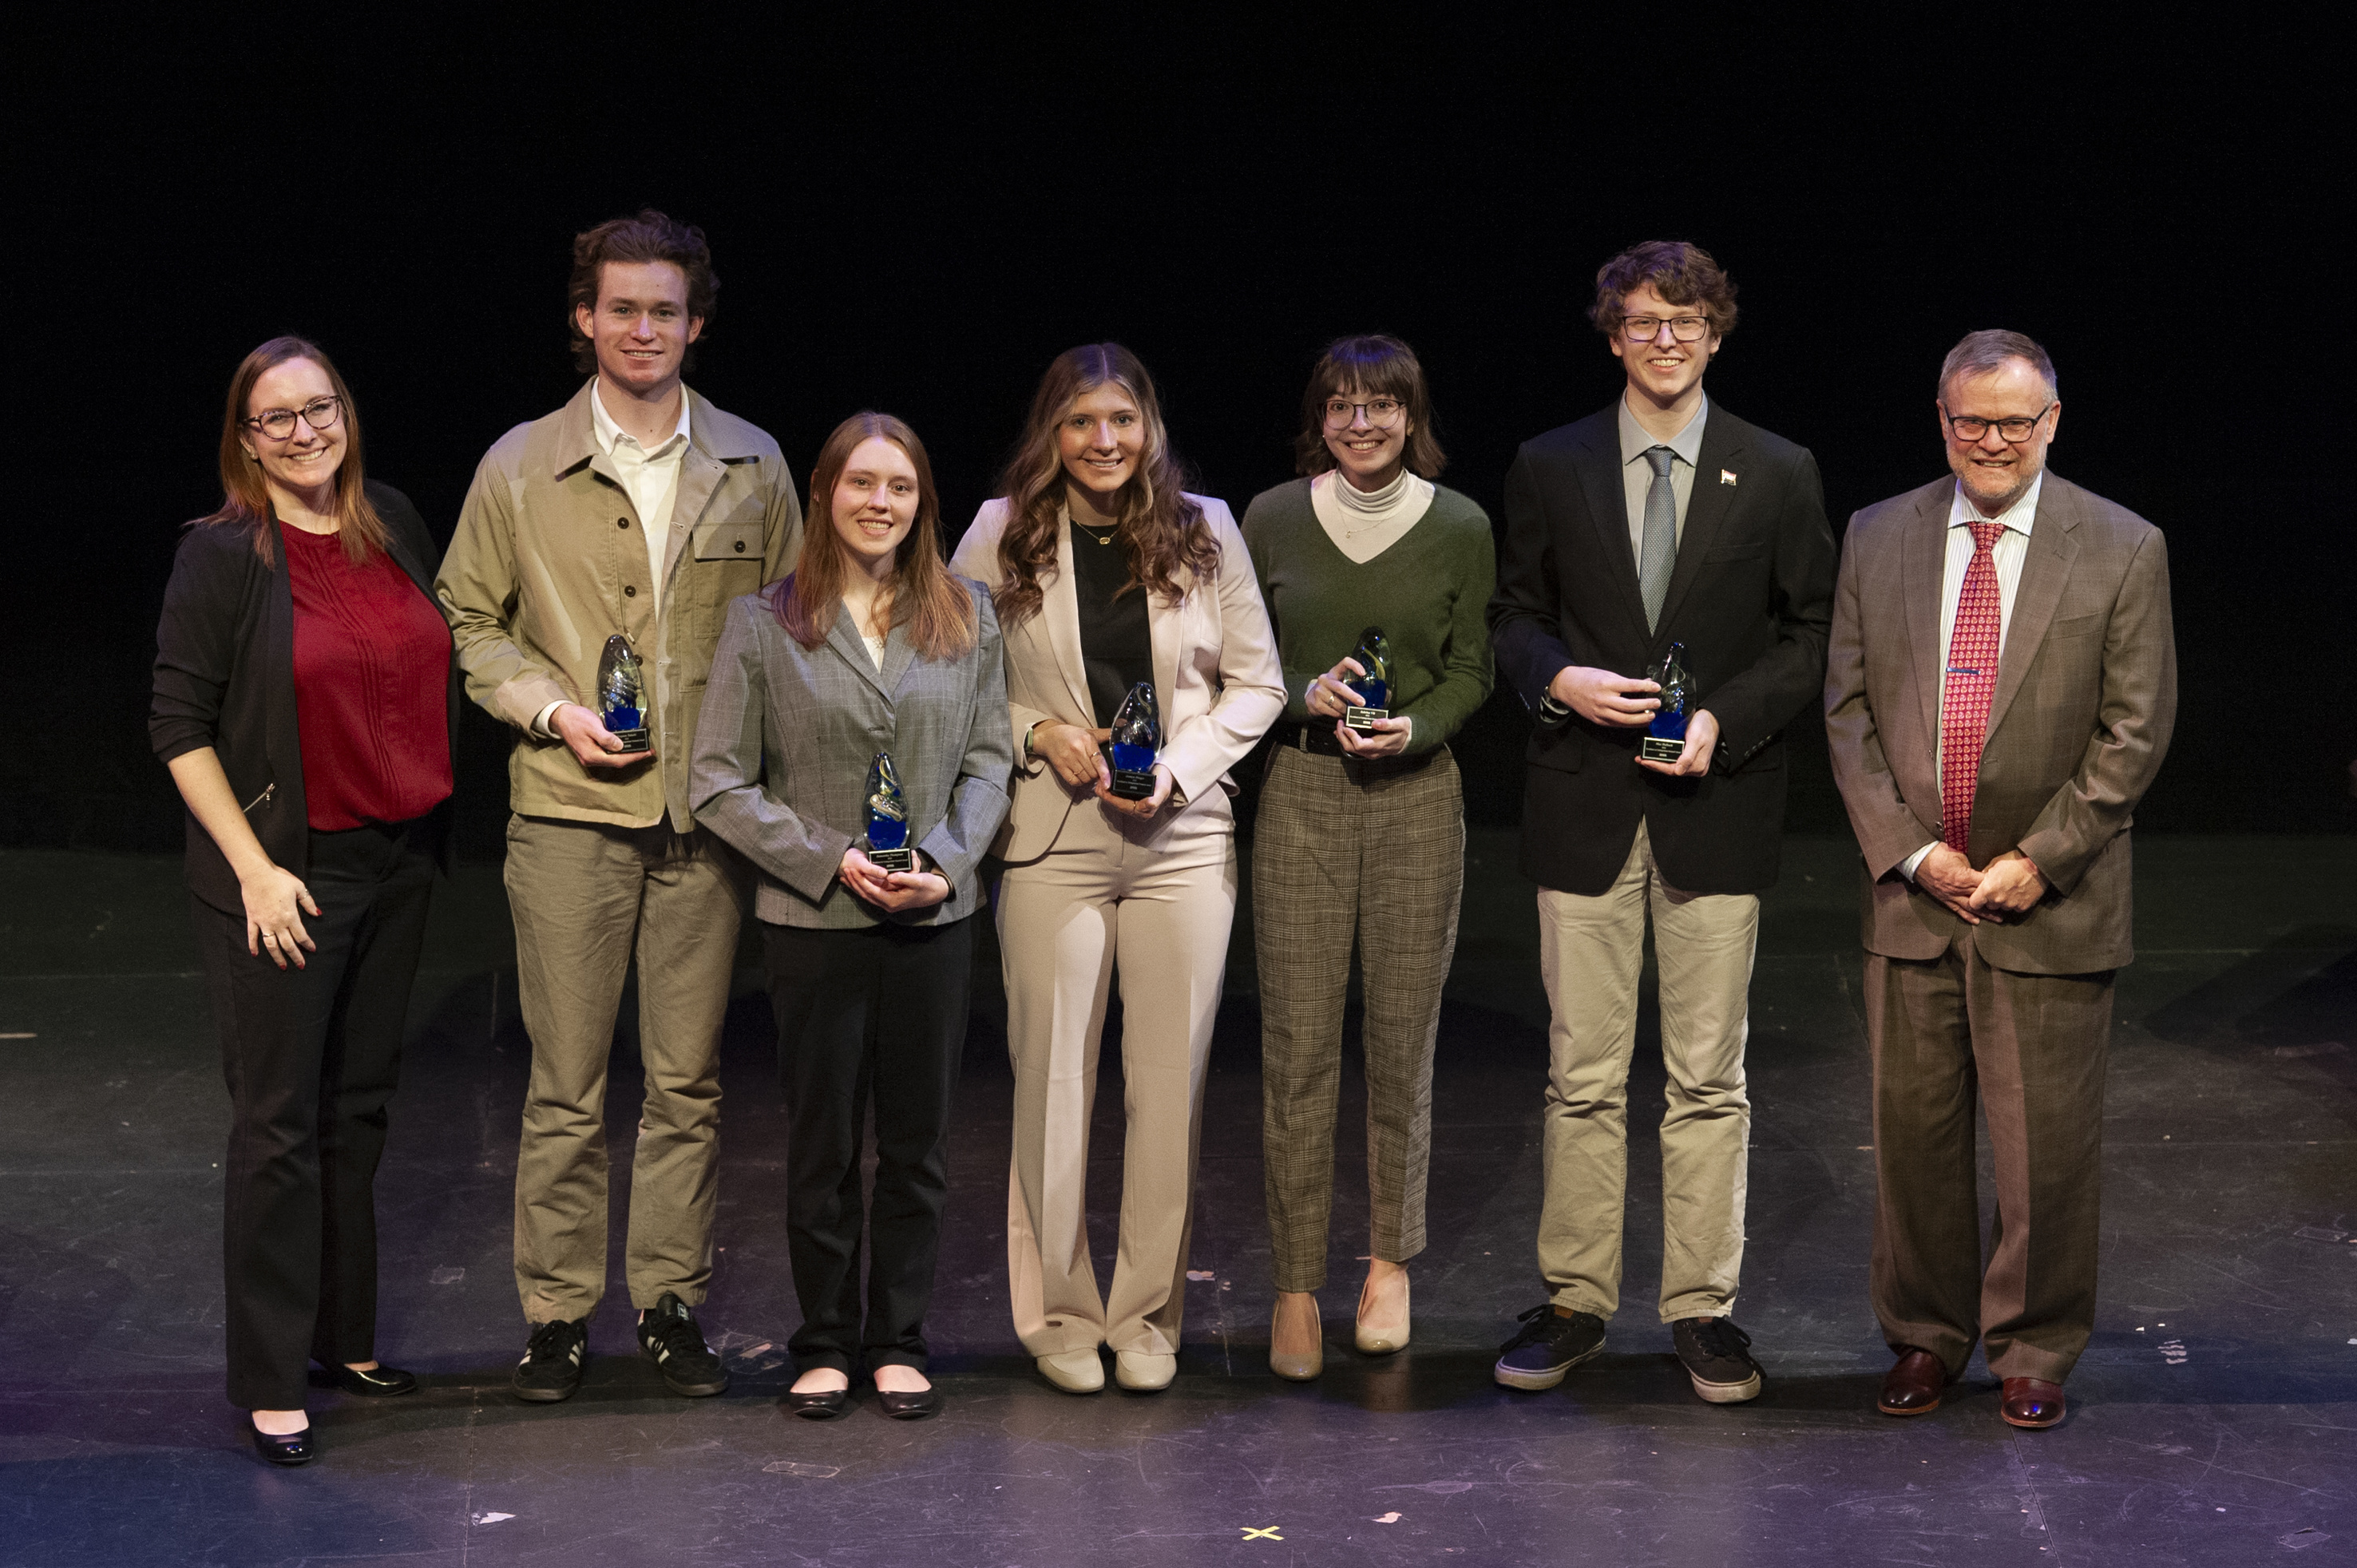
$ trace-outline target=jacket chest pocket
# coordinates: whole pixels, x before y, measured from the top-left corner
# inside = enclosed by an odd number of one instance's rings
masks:
[[[758,574],[763,558],[761,521],[757,518],[715,522],[696,531],[691,541],[694,559],[705,562],[749,561]]]

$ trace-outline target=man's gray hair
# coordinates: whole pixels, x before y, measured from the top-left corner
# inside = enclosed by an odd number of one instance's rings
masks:
[[[1938,394],[1943,400],[1953,380],[1960,376],[1978,376],[2000,370],[2008,360],[2025,360],[2040,377],[2050,401],[2059,400],[2059,384],[2051,358],[2041,345],[2024,334],[2004,329],[1984,329],[1966,334],[1945,357],[1939,375]]]

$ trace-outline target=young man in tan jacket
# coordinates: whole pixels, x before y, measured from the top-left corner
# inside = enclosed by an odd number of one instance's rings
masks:
[[[728,602],[791,571],[800,548],[801,511],[777,442],[683,387],[685,359],[711,317],[716,284],[703,232],[649,209],[576,236],[568,303],[577,363],[594,376],[562,409],[508,432],[482,459],[436,583],[472,697],[518,731],[510,768],[512,809],[505,871],[517,940],[521,1010],[533,1047],[517,1174],[513,1262],[531,1340],[512,1382],[518,1397],[539,1403],[567,1399],[581,1383],[588,1321],[607,1275],[606,1068],[624,978],[635,955],[645,1094],[634,1154],[626,1271],[641,1346],[681,1395],[718,1394],[727,1379],[693,1316],[709,1287],[716,1171],[717,1052],[748,880],[735,854],[694,822],[687,805],[689,757],[711,659]],[[642,662],[649,749],[625,752],[596,706],[599,662],[609,636],[620,633]]]

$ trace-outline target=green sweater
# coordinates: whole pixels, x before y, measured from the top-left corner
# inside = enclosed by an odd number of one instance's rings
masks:
[[[1408,753],[1422,754],[1446,742],[1486,700],[1494,672],[1484,615],[1495,584],[1494,549],[1489,519],[1476,502],[1438,485],[1429,508],[1404,536],[1369,562],[1354,563],[1335,546],[1313,512],[1308,478],[1299,478],[1263,492],[1251,501],[1241,525],[1275,632],[1286,688],[1286,722],[1312,723],[1303,694],[1309,681],[1353,653],[1364,628],[1380,627],[1394,655],[1389,711],[1414,719]]]

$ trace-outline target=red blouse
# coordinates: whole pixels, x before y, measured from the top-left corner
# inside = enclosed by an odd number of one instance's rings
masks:
[[[453,792],[447,708],[451,633],[437,608],[390,556],[380,553],[360,566],[346,559],[340,539],[282,525],[278,531],[287,553],[294,613],[294,682],[307,822],[313,830],[343,831],[371,822],[398,823],[424,815]]]

